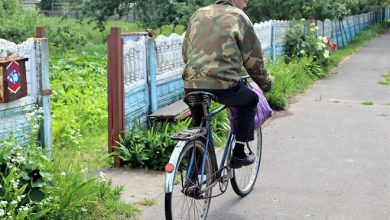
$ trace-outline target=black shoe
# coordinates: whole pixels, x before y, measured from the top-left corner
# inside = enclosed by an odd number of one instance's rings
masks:
[[[230,167],[234,169],[237,169],[242,167],[243,166],[247,166],[253,164],[255,161],[255,155],[245,155],[245,157],[240,157],[232,156],[231,160],[230,161]]]

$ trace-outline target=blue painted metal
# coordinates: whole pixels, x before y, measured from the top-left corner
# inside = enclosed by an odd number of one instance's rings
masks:
[[[148,78],[148,82],[150,90],[150,97],[151,111],[152,113],[157,111],[158,110],[157,93],[156,71],[156,49],[155,42],[152,38],[148,38],[148,46],[149,62],[148,67],[149,65]]]

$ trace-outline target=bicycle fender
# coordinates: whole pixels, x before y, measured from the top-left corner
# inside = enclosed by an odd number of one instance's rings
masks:
[[[177,167],[178,160],[183,149],[187,142],[188,141],[179,141],[176,145],[171,155],[169,162],[170,163],[174,165],[174,171],[170,173],[166,172],[165,181],[165,193],[171,193],[173,190],[174,178],[176,170],[176,165]]]

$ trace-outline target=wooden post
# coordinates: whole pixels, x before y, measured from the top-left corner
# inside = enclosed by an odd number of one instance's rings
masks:
[[[45,31],[44,27],[36,27],[36,36],[34,37],[39,38],[45,38]]]
[[[117,142],[119,142],[120,137],[124,138],[124,133],[125,129],[124,124],[125,119],[124,112],[124,84],[123,61],[123,45],[121,35],[121,29],[117,27],[113,27],[108,38],[108,106],[108,150],[110,153],[116,151],[114,146],[118,146]],[[114,167],[121,167],[121,161],[118,156],[114,156]]]

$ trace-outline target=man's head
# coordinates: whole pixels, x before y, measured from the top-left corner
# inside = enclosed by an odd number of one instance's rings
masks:
[[[245,7],[246,9],[247,3],[247,1],[249,0],[232,0],[232,4],[233,3],[235,7],[240,8],[242,11]]]

